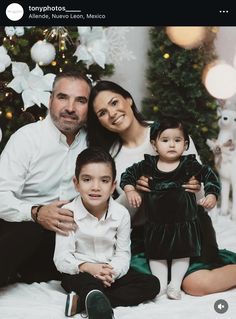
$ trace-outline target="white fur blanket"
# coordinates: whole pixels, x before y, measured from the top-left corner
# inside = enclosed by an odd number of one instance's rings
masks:
[[[236,289],[231,290],[223,293],[214,294],[202,297],[194,297],[184,294],[181,301],[169,300],[164,296],[160,297],[156,302],[150,302],[134,307],[117,307],[114,311],[116,319],[184,319],[190,318],[195,319],[214,319],[218,318],[227,319],[231,319],[236,318]],[[34,283],[30,285],[24,284],[16,284],[0,289],[0,319],[65,319],[64,311],[66,296],[58,281],[52,281],[47,283]],[[217,216],[213,221],[215,227],[220,248],[225,248],[229,250],[236,250],[236,221],[232,222],[228,216]],[[219,299],[223,299],[227,301],[229,308],[225,314],[217,314],[214,309],[214,303]],[[81,315],[75,315],[73,319],[80,319]]]

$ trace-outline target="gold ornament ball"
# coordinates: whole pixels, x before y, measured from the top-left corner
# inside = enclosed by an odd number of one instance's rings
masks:
[[[169,59],[170,57],[171,56],[167,53],[166,53],[162,56],[166,59]]]
[[[208,132],[208,128],[206,127],[202,127],[201,130],[203,133],[207,133]]]
[[[153,106],[153,111],[156,112],[157,112],[159,108],[157,107],[159,106]]]
[[[13,116],[12,112],[8,111],[7,113],[6,111],[6,118],[10,120],[11,118],[12,120]]]
[[[202,44],[206,37],[207,31],[206,27],[198,27],[194,26],[196,27],[166,27],[166,33],[170,40],[177,45],[186,49],[193,49],[198,47]]]

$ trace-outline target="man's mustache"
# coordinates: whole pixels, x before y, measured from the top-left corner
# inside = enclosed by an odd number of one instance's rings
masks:
[[[73,112],[64,111],[60,113],[60,116],[64,117],[62,116],[70,117],[70,118],[75,120],[79,120],[79,117]]]

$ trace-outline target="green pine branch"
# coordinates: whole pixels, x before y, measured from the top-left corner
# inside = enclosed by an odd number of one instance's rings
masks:
[[[216,138],[218,131],[216,109],[218,105],[216,100],[208,93],[202,82],[202,74],[206,65],[216,58],[214,47],[214,40],[215,36],[209,27],[208,34],[209,32],[207,43],[196,49],[187,50],[176,45],[169,40],[164,27],[150,28],[151,47],[148,53],[149,61],[149,65],[147,71],[148,90],[149,94],[143,101],[142,106],[142,111],[148,119],[154,120],[167,115],[178,117],[185,123],[200,155],[202,162],[214,165],[212,153],[206,143],[206,139]]]

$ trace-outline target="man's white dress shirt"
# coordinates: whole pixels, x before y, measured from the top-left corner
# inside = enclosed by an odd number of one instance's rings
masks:
[[[76,157],[79,153],[86,148],[86,133],[82,128],[78,133],[73,143],[69,146],[66,141],[66,137],[57,129],[48,114],[45,120],[32,123],[22,127],[15,133],[11,137],[1,155],[0,160],[0,218],[9,221],[24,221],[31,220],[31,208],[33,205],[46,204],[56,200],[72,200],[77,194],[75,191],[72,179],[74,174]]]
[[[127,209],[110,198],[107,213],[99,220],[87,211],[82,202],[80,196],[77,196],[72,202],[62,206],[74,212],[74,218],[77,225],[77,229],[70,232],[69,236],[64,236],[56,233],[56,243],[54,255],[54,262],[58,270],[63,273],[72,274],[79,274],[79,265],[85,262],[98,263],[105,263],[110,264],[115,272],[114,279],[119,278],[126,274],[129,268],[130,262],[130,215]]]

